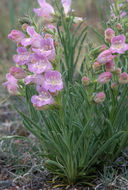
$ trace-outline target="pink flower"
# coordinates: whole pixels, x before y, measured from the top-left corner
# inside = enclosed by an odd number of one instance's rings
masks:
[[[59,91],[63,89],[63,83],[61,75],[58,71],[49,71],[45,73],[44,81],[43,86],[44,89],[48,90],[53,93],[57,91]]]
[[[107,72],[111,72],[115,71],[115,69],[116,65],[114,63],[112,59],[111,61],[110,61],[105,64],[105,68]]]
[[[71,4],[72,0],[61,0],[64,10],[65,15],[66,15],[70,12],[71,8]]]
[[[98,77],[98,81],[100,84],[104,84],[107,83],[111,80],[112,76],[113,75],[109,72],[105,72],[103,73]]]
[[[24,69],[14,66],[15,67],[11,67],[10,70],[10,74],[16,78],[17,79],[21,79],[25,78],[26,74],[24,70]]]
[[[111,42],[111,40],[115,35],[114,29],[113,31],[111,28],[109,28],[105,30],[105,38],[106,42]]]
[[[41,57],[43,58],[39,59],[34,63],[30,63],[28,66],[29,71],[30,71],[36,74],[40,74],[47,71],[52,69],[52,65],[51,64],[47,59],[46,57]]]
[[[114,58],[116,57],[116,55],[112,55],[112,51],[109,49],[110,50],[106,50],[99,54],[98,58],[97,56],[97,61],[102,64],[105,64],[110,61]]]
[[[128,44],[125,43],[125,36],[124,35],[121,35],[113,37],[111,41],[111,45],[110,50],[113,52],[111,53],[115,53],[124,54],[126,50],[127,52],[128,48]]]
[[[41,57],[41,56],[45,57],[49,60],[53,60],[55,57],[55,51],[54,42],[52,38],[48,38],[46,39],[42,39],[41,42],[41,48],[37,49],[33,48],[32,49],[37,55]]]
[[[125,72],[124,72],[120,74],[119,77],[119,82],[120,84],[124,84],[128,83],[128,74]]]
[[[97,94],[96,95],[94,99],[95,102],[97,103],[101,103],[105,100],[106,96],[105,96],[104,92],[100,92]]]
[[[22,39],[26,38],[25,37],[25,34],[18,30],[12,30],[10,34],[9,33],[8,38],[12,40],[17,43],[20,43]]]
[[[24,65],[29,63],[33,58],[34,60],[34,55],[29,53],[28,51],[27,53],[27,49],[23,47],[18,47],[17,50],[18,54],[14,55],[13,58],[14,62],[20,65]]]
[[[6,86],[10,94],[15,95],[19,94],[18,93],[18,90],[17,79],[16,79],[9,73],[7,74],[6,75],[7,82],[3,83],[4,86]]]
[[[35,30],[33,26],[28,26],[27,29],[27,33],[28,33],[30,37],[28,38],[24,38],[21,42],[21,44],[25,47],[29,46],[30,44],[32,48],[40,48],[40,44],[42,39],[42,36],[38,34]]]
[[[85,86],[89,85],[90,81],[85,75],[82,79],[82,84]]]
[[[44,81],[44,79],[43,75],[39,74],[41,75],[33,74],[35,75],[28,75],[25,79],[25,84],[27,85],[32,83],[38,85],[42,85]]]
[[[44,0],[38,0],[38,2],[40,6],[40,8],[38,9],[34,8],[33,10],[39,17],[43,17],[47,20],[51,19],[52,15],[55,14],[53,7],[48,3]]]
[[[38,95],[36,95],[32,96],[31,101],[33,103],[34,107],[39,108],[41,108],[47,105],[53,104],[54,102],[54,100],[51,94],[45,90],[41,90],[43,91]]]

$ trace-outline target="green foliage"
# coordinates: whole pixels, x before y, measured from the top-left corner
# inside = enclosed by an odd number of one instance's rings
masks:
[[[112,105],[107,105],[103,108],[94,104],[90,105],[88,101],[86,92],[81,85],[69,85],[68,90],[64,90],[62,94],[61,103],[60,107],[50,110],[38,111],[30,108],[30,117],[20,112],[24,124],[26,128],[36,136],[39,140],[41,144],[44,151],[43,156],[45,160],[45,164],[46,168],[63,180],[63,182],[71,185],[77,182],[85,181],[89,182],[91,177],[95,174],[97,167],[101,167],[104,163],[108,163],[115,159],[126,145],[128,136],[128,132],[126,127],[128,123],[127,119],[124,122],[124,114],[120,112],[123,108],[121,108],[121,101],[126,98],[126,90],[123,95],[114,111],[115,115],[112,122],[105,116],[110,114],[109,107]],[[26,96],[28,101],[31,98],[31,94],[34,94],[34,92],[30,87]],[[42,122],[38,121],[37,123],[37,118],[39,114],[42,119]],[[125,108],[125,112],[128,115],[128,108]],[[31,106],[31,102],[27,101],[29,106]],[[119,113],[120,113],[120,117],[117,117]],[[34,113],[31,118],[32,112]]]

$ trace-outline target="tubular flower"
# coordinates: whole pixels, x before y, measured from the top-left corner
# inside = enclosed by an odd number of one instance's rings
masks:
[[[105,64],[105,68],[107,72],[111,72],[115,71],[115,69],[116,65],[114,63],[112,59],[110,62],[109,60],[109,62]]]
[[[94,99],[95,102],[98,103],[102,103],[105,99],[106,96],[105,96],[104,92],[100,92],[97,94],[96,95]]]
[[[101,64],[105,64],[110,61],[114,58],[116,57],[116,55],[112,55],[112,51],[110,50],[106,50],[99,54],[98,58],[97,56],[97,61]]]
[[[125,72],[124,72],[120,74],[119,77],[119,83],[122,84],[127,84],[128,82],[128,74]]]
[[[28,38],[24,38],[21,42],[21,44],[25,47],[29,46],[30,44],[32,48],[40,48],[40,43],[42,39],[42,36],[38,34],[35,30],[33,26],[28,26],[27,29],[27,33],[28,33],[30,37]]]
[[[47,105],[53,104],[54,102],[54,100],[51,94],[45,90],[42,90],[40,94],[38,95],[36,95],[32,96],[31,101],[32,102],[34,107],[37,108],[41,108]]]
[[[55,13],[53,8],[50,4],[45,1],[47,0],[38,0],[38,2],[40,6],[41,7],[37,9],[35,8],[32,10],[40,17],[42,17],[46,19],[47,20],[51,19],[52,15],[56,14]]]
[[[18,93],[18,90],[17,79],[13,77],[10,73],[7,73],[6,76],[7,82],[3,83],[4,86],[6,86],[10,94],[15,95],[19,94]]]
[[[115,53],[124,54],[126,50],[127,52],[128,48],[128,44],[125,43],[125,36],[124,35],[121,35],[113,37],[111,41],[111,45],[110,50],[113,52],[111,53]]]
[[[9,33],[8,38],[14,41],[14,42],[20,44],[18,43],[22,43],[20,42],[25,38],[25,34],[18,30],[12,30],[10,34]]]
[[[25,79],[25,84],[27,85],[33,83],[37,85],[42,85],[44,81],[44,79],[43,75],[39,74],[41,75],[33,74],[35,75],[28,75]]]
[[[105,38],[106,42],[111,42],[111,40],[115,35],[114,29],[113,31],[111,28],[109,28],[105,30]]]
[[[47,57],[41,57],[43,58],[39,59],[34,63],[32,63],[28,64],[28,70],[36,74],[40,74],[47,71],[52,69],[52,65],[51,64],[46,58]]]
[[[55,71],[49,71],[45,73],[43,87],[44,89],[48,90],[53,93],[57,91],[59,91],[63,89],[63,83],[61,75],[59,72],[54,70]]]
[[[16,78],[17,79],[21,79],[25,78],[26,74],[24,70],[24,69],[14,66],[15,67],[11,67],[10,70],[10,74]]]
[[[17,49],[17,53],[19,54],[14,55],[13,58],[14,62],[20,65],[24,65],[29,63],[32,59],[33,58],[34,58],[33,54],[29,53],[25,47],[18,47]]]
[[[36,54],[41,57],[41,56],[46,57],[47,57],[48,60],[53,60],[55,57],[55,51],[54,42],[52,38],[45,38],[47,39],[42,39],[41,42],[41,47],[38,49],[32,48],[32,49],[35,53]]]
[[[113,75],[109,72],[105,72],[103,73],[98,77],[98,81],[100,84],[104,84],[107,83],[111,80],[112,76]]]
[[[61,0],[64,10],[65,15],[66,15],[70,12],[71,8],[71,4],[72,0]]]

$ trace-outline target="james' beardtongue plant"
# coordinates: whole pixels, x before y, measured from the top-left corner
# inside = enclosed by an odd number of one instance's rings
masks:
[[[91,176],[95,176],[98,169],[105,165],[110,164],[119,156],[128,143],[128,120],[126,119],[128,115],[127,97],[128,91],[128,33],[127,28],[128,24],[126,12],[127,10],[128,1],[122,0],[115,0],[111,6],[111,12],[112,16],[107,23],[105,33],[100,39],[103,39],[101,46],[95,47],[85,42],[87,34],[87,27],[83,19],[74,16],[74,12],[71,9],[71,0],[55,0],[56,7],[53,8],[46,0],[38,0],[39,8],[34,8],[34,12],[39,16],[35,22],[33,18],[27,23],[22,23],[22,32],[17,30],[12,30],[8,37],[16,43],[17,47],[17,54],[13,56],[16,66],[11,67],[9,72],[6,76],[7,81],[2,85],[6,86],[11,95],[21,95],[28,107],[28,113],[24,113],[18,110],[23,120],[24,126],[32,133],[36,136],[43,149],[43,154],[44,166],[55,175],[54,179],[62,180],[62,184],[73,186],[76,183],[89,183],[94,180]],[[86,51],[86,55],[80,56]]]

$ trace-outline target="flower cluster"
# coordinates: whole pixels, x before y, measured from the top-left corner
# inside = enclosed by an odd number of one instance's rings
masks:
[[[27,85],[35,85],[36,90],[38,94],[31,96],[31,101],[35,108],[41,109],[50,104],[55,104],[55,96],[57,96],[59,91],[63,90],[63,83],[61,73],[55,68],[54,64],[56,61],[56,50],[54,37],[57,32],[56,26],[49,24],[55,14],[54,8],[48,3],[44,0],[37,0],[41,8],[34,8],[33,10],[39,17],[43,18],[44,24],[43,30],[39,34],[35,25],[29,25],[25,23],[22,26],[23,31],[13,30],[11,32],[8,36],[8,38],[14,41],[17,45],[17,54],[13,56],[13,59],[16,65],[16,66],[11,67],[10,72],[6,76],[7,82],[2,84],[7,87],[8,91],[13,95],[20,94],[19,89],[19,81]],[[61,0],[65,16],[71,11],[71,0]],[[46,32],[50,30],[50,33]]]
[[[117,31],[112,29],[113,28],[107,28],[105,31],[104,37],[106,42],[108,45],[108,47],[102,48],[101,47],[97,49],[98,53],[98,56],[94,58],[95,62],[93,64],[93,72],[95,73],[95,77],[91,79],[91,77],[89,76],[84,76],[82,79],[82,84],[87,87],[87,86],[89,87],[85,90],[92,87],[92,85],[95,85],[95,84],[99,86],[98,89],[104,89],[101,87],[105,84],[109,83],[112,85],[110,85],[113,90],[117,90],[119,85],[126,84],[128,83],[128,75],[126,72],[122,72],[122,68],[119,68],[117,63],[118,61],[118,57],[119,57],[124,54],[128,51],[128,45],[126,42],[126,38],[124,34],[116,35]],[[96,103],[100,103],[104,101],[105,99],[105,93],[102,91],[95,95],[93,92],[94,100]],[[93,86],[93,90],[94,88],[96,89],[96,87]],[[90,87],[89,84],[90,84],[91,84]]]

